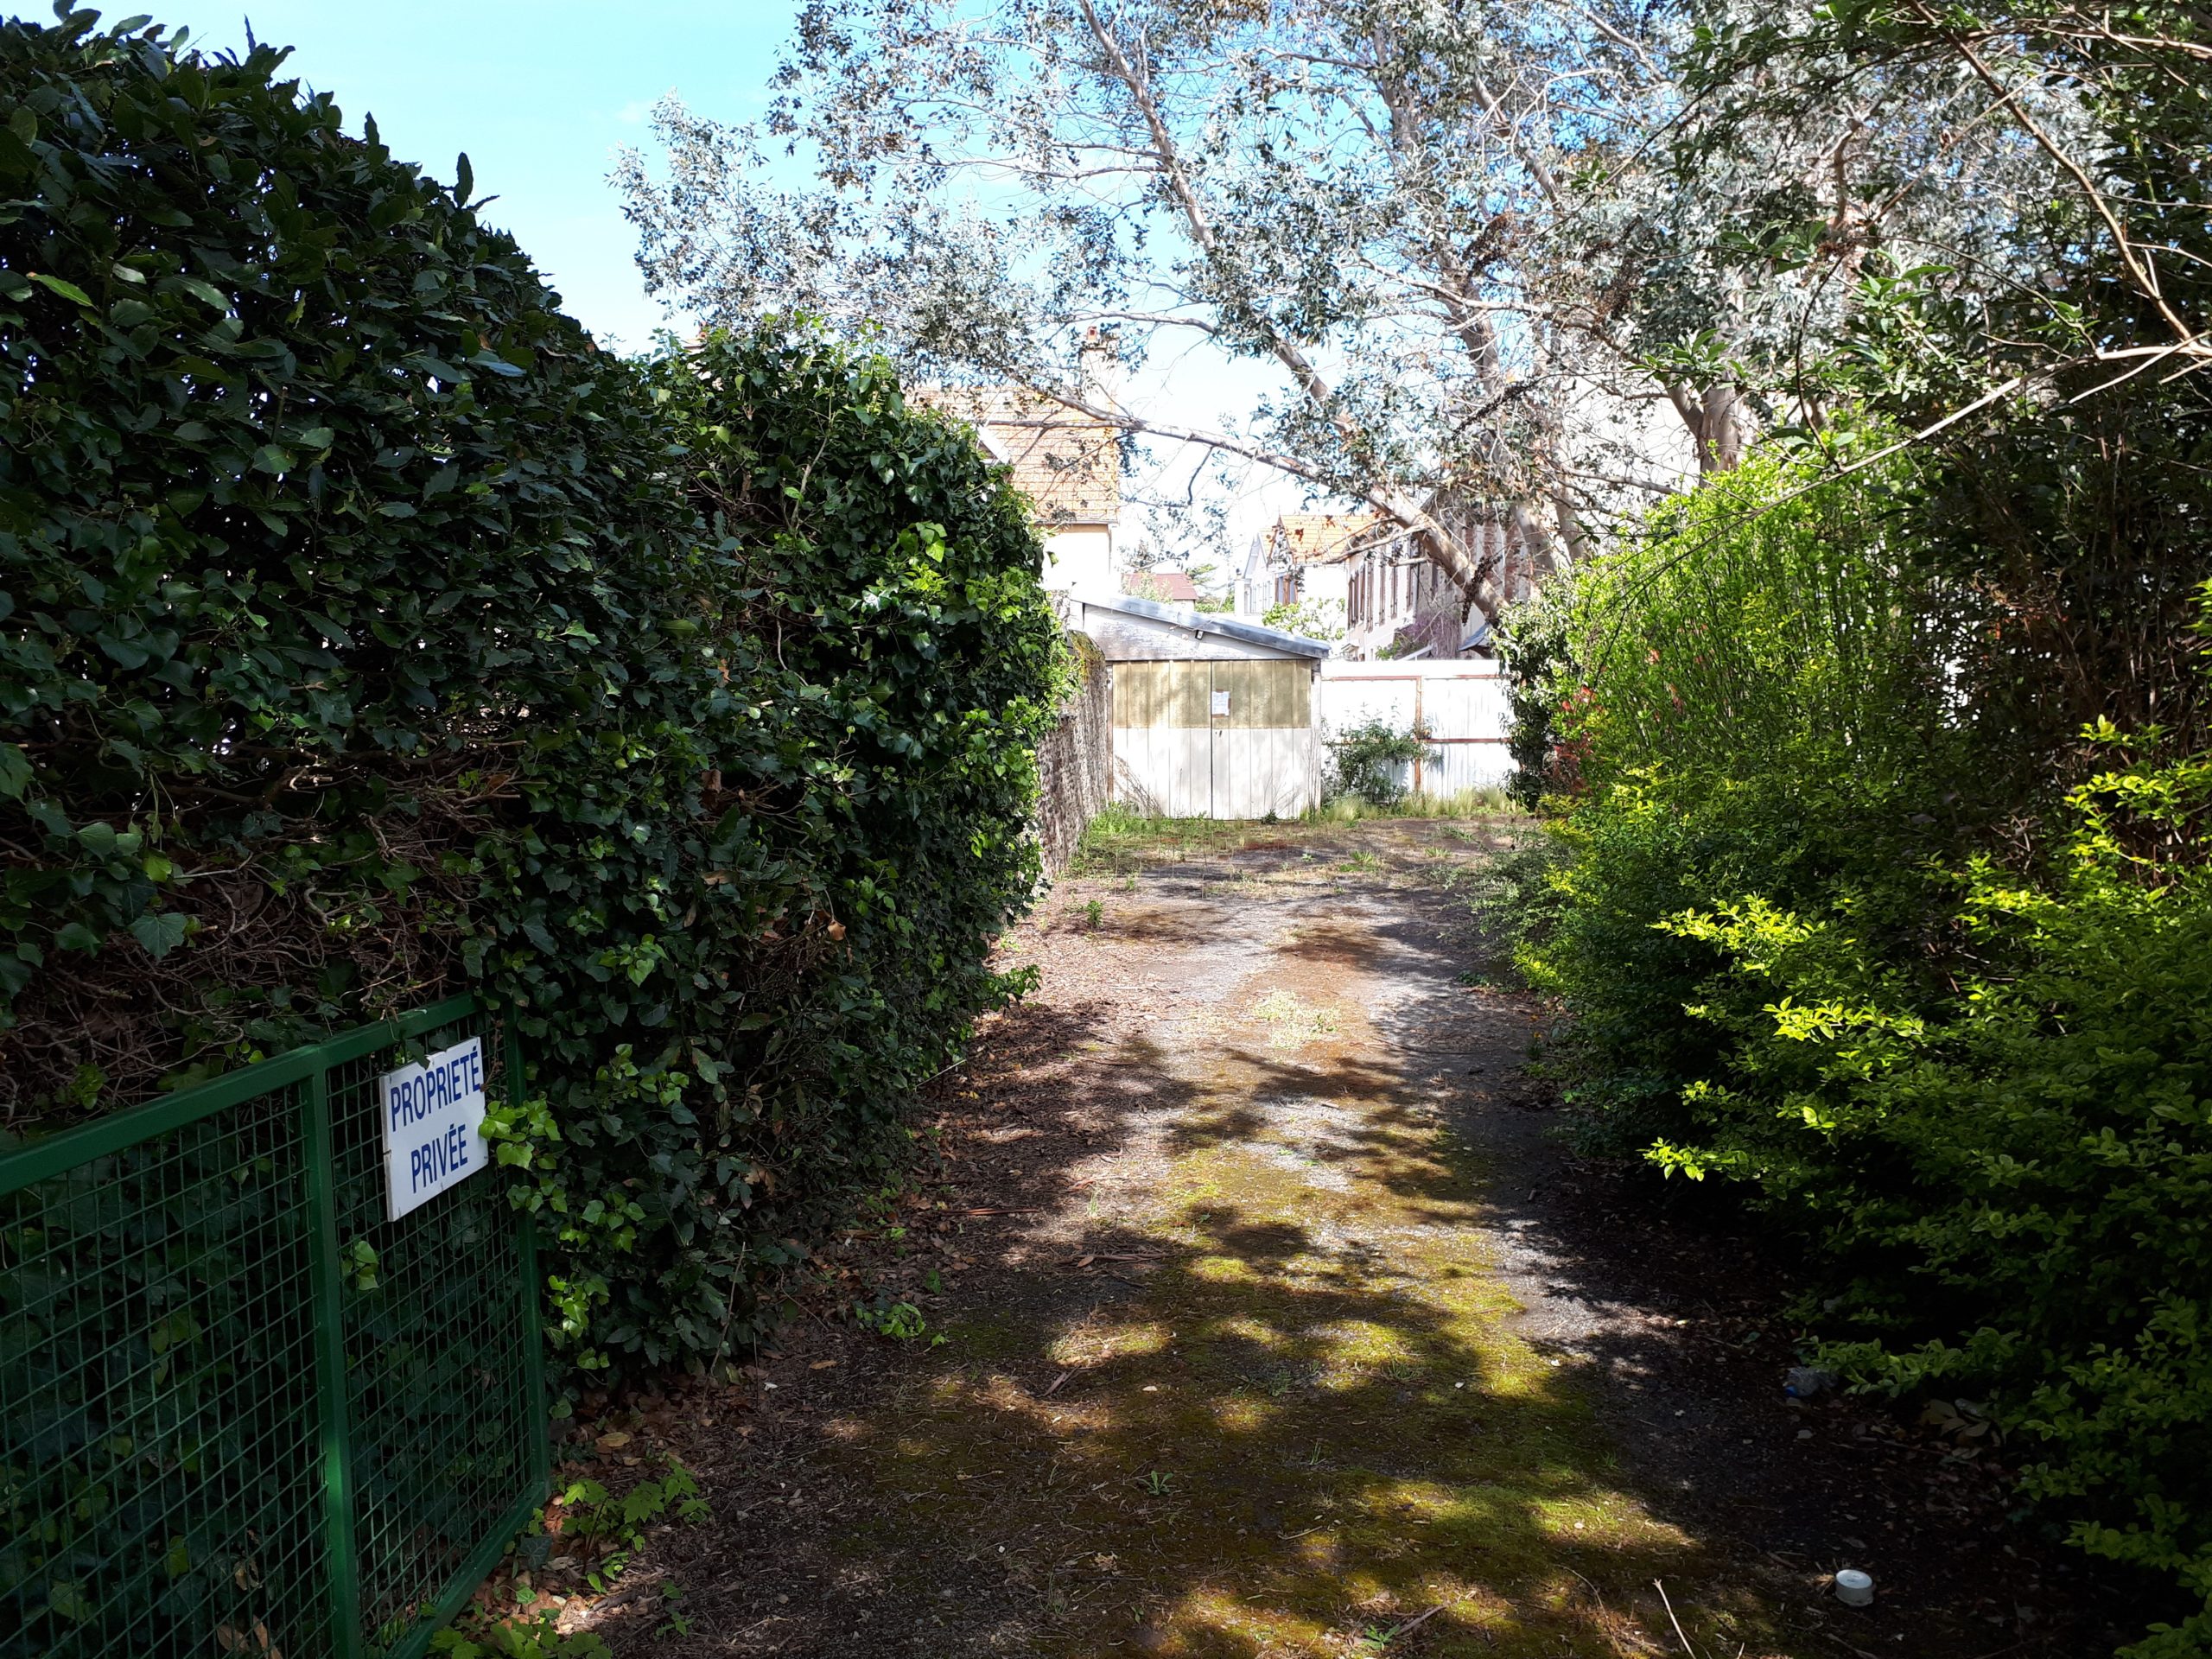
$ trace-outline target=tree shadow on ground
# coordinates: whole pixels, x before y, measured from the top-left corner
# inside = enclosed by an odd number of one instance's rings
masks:
[[[1402,1071],[1377,1058],[1364,1016],[1348,1005],[1284,1050],[1272,1042],[1224,1043],[1195,1061],[1129,1036],[1099,1061],[1098,1076],[1155,1079],[1151,1090],[1089,1092],[1088,1112],[1110,1109],[1124,1138],[1152,1119],[1166,1158],[1149,1215],[1090,1228],[1044,1293],[956,1321],[938,1361],[873,1408],[841,1415],[828,1440],[884,1502],[843,1543],[848,1560],[899,1580],[936,1548],[1005,1573],[1030,1604],[1005,1626],[1030,1650],[1098,1655],[1123,1649],[1218,1659],[1365,1651],[1417,1618],[1390,1651],[1450,1655],[1643,1652],[1653,1577],[1694,1582],[1702,1637],[1756,1636],[1757,1607],[1705,1578],[1709,1566],[1694,1539],[1650,1514],[1619,1484],[1607,1437],[1556,1362],[1511,1333],[1515,1306],[1486,1266],[1473,1224],[1481,1205],[1473,1175],[1407,1096]],[[1286,993],[1313,1008],[1373,950],[1308,934],[1308,947],[1243,994],[1238,1013],[1266,1036],[1265,996]]]
[[[719,1478],[712,1535],[656,1546],[697,1619],[683,1653],[888,1656],[1166,1654],[1240,1659],[1362,1654],[1621,1656],[1682,1651],[1656,1578],[1700,1655],[1838,1659],[1849,1649],[1977,1656],[1993,1644],[1960,1620],[1894,1624],[1883,1606],[1820,1634],[1812,1542],[1834,1533],[1831,1501],[1788,1505],[1792,1488],[1748,1467],[1753,1429],[1794,1447],[1798,1423],[1764,1395],[1757,1424],[1622,1265],[1644,1248],[1572,1249],[1547,1191],[1566,1170],[1516,1072],[1534,1007],[1459,982],[1465,945],[1437,913],[1308,871],[1249,904],[1229,902],[1219,871],[1181,866],[1145,878],[1146,925],[1092,942],[1056,938],[1044,996],[994,1021],[971,1065],[944,1088],[972,1115],[948,1135],[947,1200],[895,1274],[911,1286],[938,1263],[958,1286],[918,1298],[943,1347],[898,1346],[834,1324],[794,1330],[745,1419],[760,1433]],[[610,1629],[626,1649],[669,1651],[642,1612]],[[1763,1552],[1802,1535],[1802,1566],[1779,1571]],[[1663,1430],[1660,1479],[1641,1435]]]

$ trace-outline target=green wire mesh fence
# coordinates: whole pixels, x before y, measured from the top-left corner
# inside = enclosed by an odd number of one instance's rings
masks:
[[[519,1075],[517,1058],[466,996],[291,1053],[0,1156],[0,1659],[238,1655],[266,1659],[414,1659],[494,1565],[546,1493],[548,1457],[532,1234],[495,1179],[466,1179],[390,1220],[380,1077],[479,1036],[487,1099]]]

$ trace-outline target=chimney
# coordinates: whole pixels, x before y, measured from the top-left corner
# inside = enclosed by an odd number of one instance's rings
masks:
[[[1113,329],[1094,325],[1085,329],[1078,352],[1077,382],[1079,395],[1087,402],[1118,409],[1122,380],[1116,334]]]

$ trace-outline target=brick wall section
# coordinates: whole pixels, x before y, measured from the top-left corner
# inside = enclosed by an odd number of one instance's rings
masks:
[[[1078,664],[1079,679],[1062,709],[1058,726],[1039,747],[1039,797],[1038,830],[1046,874],[1058,875],[1071,863],[1086,826],[1107,800],[1111,760],[1110,705],[1107,664],[1091,640],[1082,632],[1070,632],[1066,637]]]

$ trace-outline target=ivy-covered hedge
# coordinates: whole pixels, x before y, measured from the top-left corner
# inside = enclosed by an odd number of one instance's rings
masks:
[[[612,772],[587,791],[550,770],[528,785],[538,823],[557,813],[577,842],[524,838],[488,876],[491,981],[518,988],[545,1103],[507,1123],[568,1247],[562,1331],[588,1367],[624,1352],[657,1361],[715,1356],[753,1335],[749,1285],[781,1262],[805,1205],[875,1171],[913,1085],[951,1062],[970,1016],[1016,988],[988,966],[990,943],[1037,884],[1035,746],[1053,724],[1063,673],[1057,627],[1037,583],[1042,553],[1020,503],[961,429],[905,403],[887,365],[767,329],[747,338],[718,334],[651,372],[661,418],[687,440],[677,463],[707,537],[703,580],[661,613],[669,645],[652,679],[660,708],[605,737]]]
[[[1041,551],[1005,484],[954,429],[906,406],[886,366],[798,333],[769,331],[639,365],[600,353],[512,243],[471,211],[466,160],[451,190],[342,129],[338,107],[281,78],[281,52],[208,60],[155,29],[103,31],[84,13],[51,27],[0,25],[0,1131],[29,1134],[471,984],[519,1009],[537,1098],[502,1128],[524,1192],[553,1220],[563,1338],[579,1363],[709,1356],[751,1335],[753,1285],[785,1258],[806,1208],[880,1154],[903,1090],[944,1061],[972,1013],[1006,991],[983,964],[988,939],[1031,888],[1032,749],[1053,701],[1056,633],[1035,582]]]

